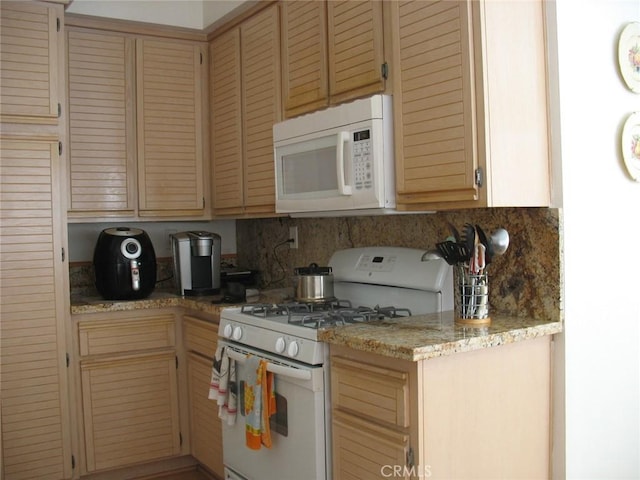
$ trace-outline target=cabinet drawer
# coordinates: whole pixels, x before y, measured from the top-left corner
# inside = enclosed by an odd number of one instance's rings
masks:
[[[408,373],[381,367],[374,366],[340,357],[331,357],[331,375],[332,403],[336,408],[351,412],[359,416],[369,417],[379,423],[381,422],[401,427],[409,427],[408,388]]]
[[[81,356],[120,353],[175,346],[175,323],[173,314],[139,318],[139,316],[123,317],[115,319],[81,321],[79,325],[79,343]]]
[[[191,316],[183,316],[183,328],[185,348],[189,351],[193,351],[210,358],[214,357],[215,351],[217,346],[218,328],[217,324],[208,322]]]

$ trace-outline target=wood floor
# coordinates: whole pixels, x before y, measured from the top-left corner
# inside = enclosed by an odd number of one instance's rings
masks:
[[[81,480],[219,480],[201,467],[197,463],[193,458],[189,456],[149,464],[130,467],[112,471],[91,474],[81,477]]]
[[[139,480],[213,480],[213,477],[210,476],[201,471],[197,470],[190,470],[192,471],[176,472],[148,477],[144,477]]]

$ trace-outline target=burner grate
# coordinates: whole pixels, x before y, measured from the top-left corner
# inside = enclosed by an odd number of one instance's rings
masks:
[[[334,299],[326,302],[314,303],[293,302],[278,304],[257,304],[245,305],[241,307],[241,313],[247,314],[267,320],[275,317],[286,318],[289,324],[299,325],[310,328],[320,328],[330,326],[343,325],[411,315],[410,309],[390,306],[383,307],[377,306],[372,308],[366,307],[353,307],[349,300]]]

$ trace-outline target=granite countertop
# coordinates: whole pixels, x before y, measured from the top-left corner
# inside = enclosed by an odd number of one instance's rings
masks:
[[[453,310],[438,314],[421,315],[325,328],[318,331],[318,338],[326,343],[345,346],[353,349],[411,361],[417,361],[481,349],[562,332],[562,322],[493,314],[491,325],[479,327],[460,326],[455,323]],[[147,298],[139,300],[105,300],[99,297],[75,295],[71,297],[71,314],[101,313],[161,308],[178,307],[210,314],[219,314],[223,308],[239,305],[231,303],[219,303],[221,296],[183,297],[169,292],[155,291]],[[292,289],[279,289],[262,292],[258,296],[250,298],[248,303],[281,303],[291,299]]]
[[[98,296],[84,295],[71,295],[71,314],[103,313],[125,311],[160,308],[179,307],[210,314],[219,314],[223,308],[242,305],[238,303],[224,303],[222,295],[185,297],[172,293],[155,290],[148,298],[135,300],[106,300]],[[279,289],[260,293],[258,296],[248,298],[246,303],[273,303],[282,302],[291,296],[291,289]]]
[[[329,328],[319,332],[319,339],[330,344],[340,345],[363,351],[405,360],[416,361],[439,357],[491,347],[558,333],[562,331],[562,323],[558,321],[544,321],[527,318],[493,315],[490,325],[481,327],[459,326],[454,322],[454,311],[447,311],[440,314],[431,314],[354,324]]]

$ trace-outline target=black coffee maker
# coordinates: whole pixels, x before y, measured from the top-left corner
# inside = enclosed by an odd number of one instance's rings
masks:
[[[155,252],[151,241],[147,233],[140,229],[124,227],[107,228],[100,233],[94,251],[93,264],[95,272],[95,284],[98,291],[103,298],[110,300],[128,300],[145,298],[151,294],[155,288],[157,267]]]

